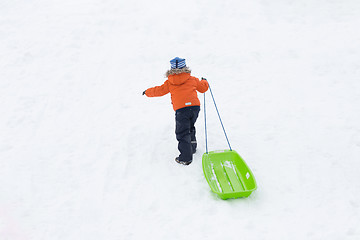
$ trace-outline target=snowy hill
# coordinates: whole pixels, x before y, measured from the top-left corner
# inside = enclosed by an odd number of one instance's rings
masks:
[[[25,0],[0,2],[0,240],[131,239],[286,239],[351,240],[360,239],[360,80],[360,14],[360,1],[259,1],[115,1]],[[170,59],[177,56],[185,58],[194,76],[207,78],[211,85],[232,146],[244,158],[256,177],[258,188],[248,199],[222,200],[212,193],[202,173],[201,158],[205,150],[203,111],[196,122],[199,148],[191,165],[182,167],[173,160],[178,154],[174,130],[174,116],[169,97],[147,98],[141,95],[146,88],[162,84]],[[216,115],[208,102],[209,150],[228,148]]]

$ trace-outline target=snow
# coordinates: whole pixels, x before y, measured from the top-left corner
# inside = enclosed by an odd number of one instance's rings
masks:
[[[355,0],[283,1],[223,1],[187,0],[181,1],[51,0],[2,0],[0,6],[0,240],[127,239],[312,239],[351,240],[360,239],[360,108],[360,31],[360,2]],[[232,148],[239,152],[254,173],[259,188],[248,198],[223,201],[211,192],[202,172],[201,158],[205,150],[203,110],[197,123],[198,150],[191,165],[182,167],[173,160],[178,155],[174,129],[174,116],[169,97],[147,98],[141,95],[146,88],[162,84],[165,72],[170,66],[169,60],[176,56],[185,57],[195,76],[207,78],[211,84]],[[227,144],[215,112],[207,94],[209,150],[227,149]]]

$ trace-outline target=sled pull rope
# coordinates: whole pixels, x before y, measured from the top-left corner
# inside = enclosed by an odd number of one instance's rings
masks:
[[[228,144],[230,151],[232,151],[232,149],[225,130],[222,120],[217,107],[212,91],[209,82],[208,84],[209,88],[212,98],[215,107],[221,124],[222,128]],[[208,153],[207,133],[206,117],[206,113],[205,96],[205,92],[204,94],[204,109],[205,127],[205,133],[206,149],[206,153]]]
[[[205,129],[205,136],[206,150],[206,154],[208,154],[208,150],[207,135],[207,128],[206,113],[206,104],[205,93],[203,94],[204,96],[204,113]]]

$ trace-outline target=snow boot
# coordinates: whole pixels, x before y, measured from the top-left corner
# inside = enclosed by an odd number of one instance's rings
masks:
[[[188,161],[181,161],[178,156],[177,158],[176,156],[175,160],[177,163],[185,165],[188,165],[192,163],[192,160]]]

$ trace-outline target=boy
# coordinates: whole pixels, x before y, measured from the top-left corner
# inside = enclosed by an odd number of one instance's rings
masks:
[[[191,76],[191,70],[187,67],[184,59],[177,57],[170,61],[171,65],[171,69],[166,72],[166,76],[168,79],[160,86],[150,88],[143,92],[147,97],[159,97],[165,95],[170,92],[172,104],[175,111],[176,129],[175,131],[178,142],[178,148],[180,152],[179,156],[175,158],[175,161],[181,164],[188,165],[192,162],[193,155],[196,151],[197,144],[196,139],[196,131],[194,125],[197,119],[200,109],[200,102],[197,96],[197,91],[203,93],[208,90],[208,82],[203,77],[201,81],[198,78]]]

